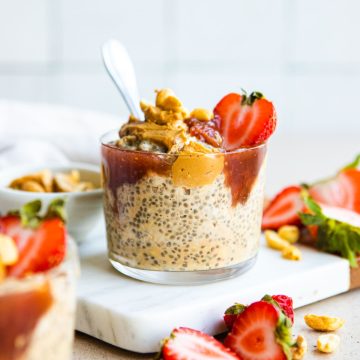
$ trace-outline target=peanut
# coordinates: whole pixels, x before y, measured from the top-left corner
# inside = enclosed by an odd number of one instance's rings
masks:
[[[264,234],[265,234],[265,238],[268,246],[276,250],[282,250],[288,247],[289,245],[289,243],[285,240],[280,237],[275,231],[271,230],[266,230]]]
[[[298,261],[301,260],[302,256],[300,249],[295,246],[291,245],[288,246],[282,250],[282,254],[283,258],[290,260]]]
[[[292,354],[292,359],[295,360],[301,360],[304,356],[306,353],[308,348],[306,339],[301,335],[299,334],[296,340],[296,342],[295,346],[291,348]]]
[[[320,316],[312,314],[311,314],[304,316],[305,323],[311,328],[318,331],[335,331],[342,327],[344,325],[345,321],[342,319],[338,317]]]
[[[299,228],[296,226],[289,225],[285,225],[285,226],[280,227],[278,231],[278,235],[287,241],[292,244],[297,242],[299,240],[300,234]]]
[[[210,121],[213,117],[213,113],[210,111],[206,109],[202,108],[196,108],[190,113],[190,117],[192,117],[204,122]]]
[[[327,353],[331,353],[335,351],[338,347],[340,343],[340,338],[338,335],[332,334],[326,334],[318,337],[317,342],[317,348],[320,352]]]
[[[156,106],[164,110],[178,111],[181,110],[182,106],[183,106],[181,101],[176,97],[174,93],[171,89],[165,89],[167,88],[157,91],[156,104]]]

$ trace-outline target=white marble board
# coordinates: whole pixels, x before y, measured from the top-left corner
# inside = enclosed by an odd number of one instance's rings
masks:
[[[76,329],[121,348],[141,353],[154,352],[159,349],[159,341],[170,333],[174,327],[185,326],[199,329],[211,334],[221,333],[224,329],[222,321],[222,314],[226,308],[236,302],[248,303],[260,298],[265,294],[285,293],[293,297],[295,308],[347,291],[350,283],[349,265],[347,261],[338,257],[318,252],[308,248],[302,248],[304,260],[297,262],[283,260],[279,253],[262,245],[256,265],[248,272],[235,279],[204,285],[190,286],[174,286],[150,284],[131,279],[116,272],[107,261],[105,239],[102,235],[99,239],[93,239],[80,245],[81,265],[81,275],[78,292],[78,303]]]

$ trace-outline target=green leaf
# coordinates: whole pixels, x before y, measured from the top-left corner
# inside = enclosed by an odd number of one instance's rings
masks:
[[[356,256],[360,253],[360,228],[335,219],[330,218],[323,214],[321,208],[308,194],[304,193],[303,198],[304,202],[313,213],[314,214],[303,213],[299,213],[300,219],[304,225],[314,225],[318,226],[316,244],[317,248],[323,251],[335,254],[338,254],[349,261],[351,267],[358,267]]]
[[[65,204],[66,202],[64,198],[55,198],[49,205],[46,213],[44,217],[44,218],[48,219],[53,218],[60,218],[65,224],[67,220],[67,214],[65,210]]]
[[[350,169],[354,169],[359,168],[360,164],[360,154],[358,154],[352,162],[343,167],[340,171],[340,172],[346,170]]]
[[[65,222],[66,220],[65,204],[65,200],[61,198],[56,198],[50,203],[44,216],[41,216],[40,214],[42,206],[41,200],[35,200],[24,205],[18,210],[13,210],[8,212],[9,215],[14,215],[20,217],[22,226],[25,227],[36,229],[40,224],[43,220],[53,218],[59,218]]]
[[[291,347],[295,345],[295,343],[292,336],[292,325],[290,320],[284,315],[282,311],[279,312],[279,317],[275,332],[275,335],[277,343],[281,346],[286,356],[287,360],[291,360],[292,356]]]
[[[237,315],[243,312],[246,308],[246,306],[242,304],[238,303],[235,303],[235,304],[228,308],[225,312],[226,315]]]
[[[319,225],[323,223],[324,221],[323,217],[318,217],[318,216],[306,213],[299,213],[299,216],[301,220],[304,225]]]
[[[18,213],[21,219],[22,226],[26,227],[35,228],[39,225],[40,219],[39,214],[42,205],[40,200],[34,200],[34,201],[27,203],[21,207]]]
[[[319,216],[323,216],[323,214],[321,208],[310,196],[308,192],[309,191],[303,190],[302,189],[301,196],[305,204],[315,215]]]

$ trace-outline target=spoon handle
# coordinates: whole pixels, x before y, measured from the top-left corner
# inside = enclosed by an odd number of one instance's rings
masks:
[[[132,62],[128,53],[124,46],[118,41],[114,39],[110,39],[103,44],[102,49],[102,53],[103,61],[108,73],[120,92],[131,114],[142,121],[143,116],[139,106],[140,101],[134,68]]]

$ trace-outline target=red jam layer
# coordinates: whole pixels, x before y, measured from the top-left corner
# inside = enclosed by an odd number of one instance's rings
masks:
[[[106,145],[102,145],[102,154],[104,185],[113,192],[114,197],[116,198],[116,189],[123,184],[133,184],[140,180],[150,172],[163,176],[171,176],[172,163],[176,160],[176,156],[171,156],[166,154],[162,155],[150,153],[123,150],[111,144]],[[232,198],[232,205],[235,206],[239,203],[244,204],[248,198],[259,173],[266,154],[266,145],[233,153],[223,153],[225,159],[224,164],[225,185],[231,188]]]
[[[31,336],[39,320],[46,312],[50,307],[52,303],[52,298],[49,285],[46,283],[35,290],[10,294],[0,295],[0,360],[13,360],[20,359],[26,350],[31,340]]]

